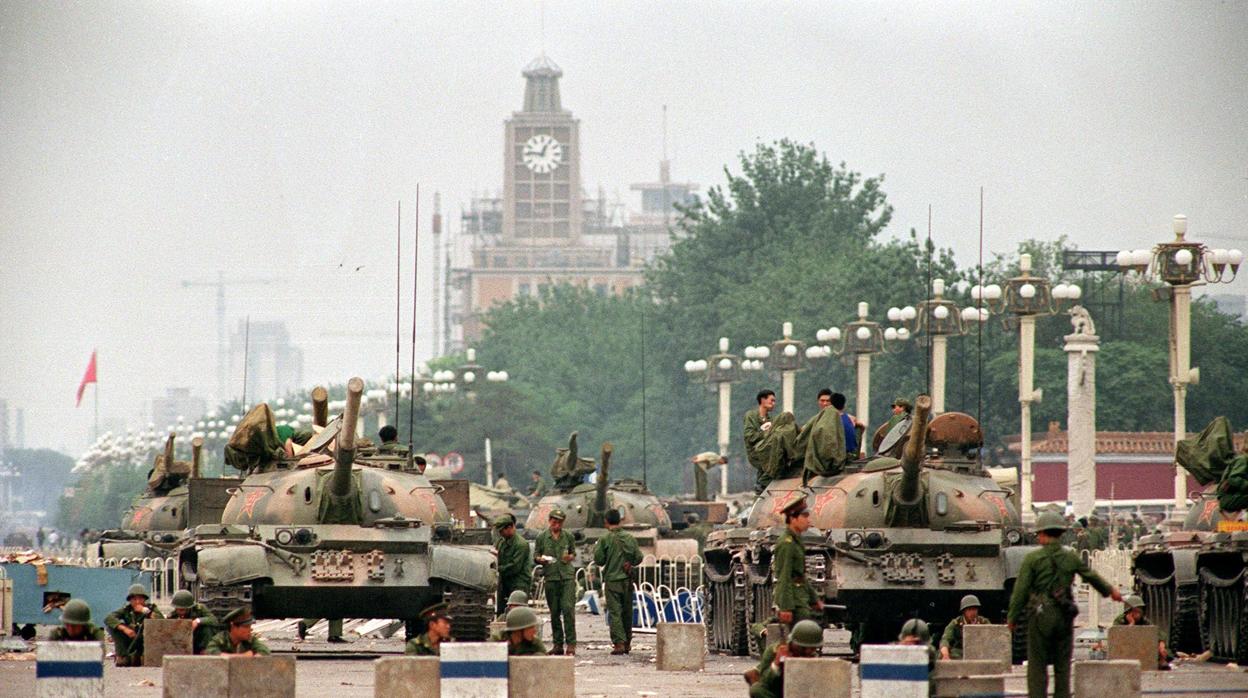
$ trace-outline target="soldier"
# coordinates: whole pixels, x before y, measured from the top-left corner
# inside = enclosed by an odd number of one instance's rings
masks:
[[[567,515],[560,509],[556,508],[550,512],[548,519],[548,529],[538,536],[535,546],[536,562],[541,565],[545,582],[545,594],[550,614],[553,646],[550,653],[554,655],[574,655],[576,642],[575,614],[576,592],[575,574],[571,564],[575,557],[575,543],[572,535],[562,533],[562,525]]]
[[[775,392],[769,389],[765,389],[757,392],[756,399],[758,406],[745,414],[743,422],[743,436],[747,458],[751,464],[758,472],[756,479],[755,493],[761,493],[773,478],[766,472],[767,465],[764,456],[755,449],[763,440],[771,426],[770,411],[774,408],[776,401]]]
[[[409,451],[407,446],[398,442],[398,431],[396,427],[392,425],[385,425],[379,430],[378,435],[381,442],[377,450],[381,453],[394,453],[405,454]]]
[[[605,521],[608,532],[596,543],[594,551],[594,562],[602,571],[611,639],[613,644],[612,655],[628,654],[631,650],[633,592],[631,574],[633,567],[641,562],[642,555],[634,537],[620,528],[621,516],[617,509],[612,509],[605,514]]]
[[[1145,605],[1143,599],[1139,595],[1133,594],[1124,598],[1124,611],[1114,619],[1113,625],[1149,626],[1153,625],[1147,618],[1145,614]],[[1158,663],[1158,670],[1170,670],[1170,656],[1167,646],[1167,636],[1164,630],[1159,628]]]
[[[929,681],[928,695],[934,694],[934,678],[931,678],[934,671],[936,659],[936,653],[931,644],[930,626],[923,620],[919,618],[911,618],[904,623],[899,633],[896,645],[921,646],[926,648],[929,659],[928,667]]]
[[[147,605],[149,597],[147,590],[142,584],[134,584],[129,589],[127,595],[127,604],[107,616],[104,622],[113,640],[116,667],[135,667],[142,666],[143,650],[143,639],[142,630],[144,621],[148,618],[164,618],[159,610]]]
[[[226,627],[211,638],[205,650],[207,655],[218,655],[222,654],[244,656],[270,655],[270,651],[263,641],[252,632],[253,619],[250,608],[244,606],[235,609],[226,614],[223,620]]]
[[[328,629],[327,641],[331,643],[347,643],[348,641],[343,638],[343,619],[328,619]],[[297,627],[297,636],[300,641],[306,640],[308,631],[320,621],[320,618],[304,618],[299,621]]]
[[[526,606],[515,608],[508,612],[506,622],[506,630],[508,637],[508,654],[514,656],[545,655],[547,651],[544,645],[537,637],[537,628],[539,620],[535,612]]]
[[[532,482],[532,486],[528,494],[530,499],[538,499],[544,496],[547,492],[548,488],[539,470],[533,470],[531,474]]]
[[[204,605],[195,602],[192,593],[187,590],[179,590],[174,595],[172,599],[173,610],[169,617],[173,619],[192,619],[193,647],[194,654],[202,654],[211,637],[217,630],[218,620]]]
[[[103,642],[106,638],[104,630],[94,625],[91,621],[90,609],[87,603],[80,599],[72,599],[65,604],[62,610],[62,626],[54,629],[49,636],[50,641],[64,641],[87,642],[96,641]]]
[[[786,529],[781,535],[774,548],[772,558],[772,568],[775,581],[773,599],[779,622],[788,626],[805,619],[819,619],[823,606],[822,601],[816,598],[814,591],[805,583],[805,554],[801,536],[810,526],[810,513],[806,506],[805,496],[799,496],[782,510],[785,517]]]
[[[506,608],[503,613],[499,614],[495,619],[495,624],[501,624],[504,626],[491,630],[490,641],[503,641],[506,639],[505,634],[505,626],[507,614],[514,608],[530,606],[530,600],[526,592],[519,590],[515,590],[508,596]],[[538,630],[540,636],[541,631],[541,627],[539,623]]]
[[[909,417],[912,412],[913,407],[910,401],[902,397],[898,397],[893,402],[891,406],[891,415],[887,423],[887,430],[891,430],[897,424]]]
[[[768,646],[763,653],[757,666],[745,673],[746,682],[750,685],[749,694],[750,698],[781,698],[783,694],[783,663],[788,657],[801,658],[808,658],[816,656],[823,643],[823,629],[812,620],[804,620],[796,623],[785,642],[776,642]]]
[[[497,614],[503,613],[508,597],[513,590],[522,590],[527,594],[532,582],[532,564],[529,543],[516,535],[515,518],[512,514],[502,514],[495,520],[494,526],[499,534],[495,544],[498,563],[498,593],[496,607]]]
[[[960,615],[955,619],[946,625],[940,643],[940,658],[944,660],[954,659],[959,661],[963,656],[963,626],[968,625],[988,625],[992,622],[978,615],[981,605],[976,595],[967,595],[962,598],[960,605]]]
[[[1037,541],[1042,547],[1026,555],[1018,575],[1010,602],[1008,621],[1011,632],[1025,615],[1027,624],[1028,688],[1030,698],[1042,698],[1047,695],[1048,685],[1047,665],[1053,664],[1055,681],[1054,698],[1070,698],[1070,671],[1073,646],[1073,620],[1079,612],[1070,589],[1076,573],[1101,594],[1122,602],[1122,594],[1088,567],[1075,552],[1060,545],[1060,539],[1066,528],[1066,521],[1056,512],[1043,512],[1037,522]]]
[[[452,641],[452,617],[447,614],[443,606],[439,605],[425,611],[422,616],[426,621],[426,631],[407,641],[404,654],[420,656],[438,656],[440,652],[440,645],[444,642]]]
[[[710,501],[707,474],[710,469],[718,465],[727,465],[727,458],[713,451],[706,451],[698,454],[691,459],[694,464],[695,493],[694,497],[695,501]]]

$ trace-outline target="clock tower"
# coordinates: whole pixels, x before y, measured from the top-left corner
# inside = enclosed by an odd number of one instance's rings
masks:
[[[562,70],[543,54],[528,64],[521,73],[526,79],[524,107],[505,122],[504,191],[502,231],[503,244],[542,247],[576,245],[582,233],[582,201],[580,177],[579,121],[561,106],[559,83]]]

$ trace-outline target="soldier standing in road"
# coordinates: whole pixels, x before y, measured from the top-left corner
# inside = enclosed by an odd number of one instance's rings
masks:
[[[576,635],[575,620],[576,584],[574,571],[571,564],[575,557],[575,545],[572,535],[562,533],[562,525],[567,515],[560,509],[556,508],[549,513],[548,528],[538,536],[535,546],[536,562],[542,566],[546,598],[550,614],[553,646],[550,655],[575,655]]]
[[[257,636],[253,635],[252,628],[254,621],[250,608],[243,606],[230,611],[223,619],[226,628],[212,637],[205,650],[206,655],[228,655],[251,656],[269,655],[270,651],[266,644]]]
[[[767,466],[764,456],[755,449],[763,440],[771,426],[770,411],[774,408],[776,401],[775,392],[769,389],[765,389],[758,392],[756,396],[758,406],[745,414],[743,424],[743,438],[748,461],[757,471],[755,493],[761,493],[770,482],[772,478],[766,471]]]
[[[1076,574],[1103,596],[1109,596],[1116,601],[1123,601],[1121,593],[1088,567],[1075,552],[1060,545],[1060,539],[1066,529],[1066,521],[1056,512],[1043,512],[1037,522],[1037,541],[1042,547],[1026,555],[1015,585],[1009,606],[1008,623],[1012,631],[1021,619],[1027,622],[1028,690],[1030,698],[1045,698],[1048,688],[1047,664],[1054,667],[1054,698],[1070,698],[1070,674],[1073,645],[1073,621],[1079,612],[1070,588]]]
[[[605,521],[608,532],[596,543],[594,551],[594,562],[602,571],[611,639],[613,644],[612,655],[628,654],[631,650],[633,603],[633,593],[631,573],[634,566],[641,562],[642,555],[634,537],[620,528],[621,516],[617,508],[606,512]]]
[[[787,529],[781,534],[773,551],[772,566],[775,581],[773,599],[779,622],[788,626],[805,619],[819,619],[823,605],[805,581],[805,551],[800,537],[810,526],[810,515],[804,496],[800,496],[783,509]]]
[[[193,654],[202,654],[211,637],[217,630],[218,620],[204,605],[195,602],[192,593],[187,590],[179,590],[174,595],[172,599],[173,610],[169,617],[173,619],[192,619],[193,649]]]
[[[808,658],[816,656],[823,643],[823,629],[812,620],[804,620],[797,623],[789,634],[786,642],[779,641],[769,645],[763,653],[757,666],[744,674],[747,681],[750,685],[749,694],[750,698],[783,698],[783,663],[788,658]]]
[[[532,581],[532,564],[529,543],[516,535],[515,518],[512,514],[504,514],[495,519],[494,526],[498,533],[498,538],[494,546],[497,552],[498,592],[496,610],[500,615],[504,610],[508,598],[512,591],[520,590],[528,594]]]
[[[91,621],[90,609],[87,603],[80,599],[72,599],[65,604],[62,610],[62,626],[54,629],[49,636],[50,641],[96,641],[103,642],[106,638],[104,630],[94,625]]]
[[[425,611],[422,616],[426,621],[426,631],[407,641],[404,654],[420,656],[438,656],[440,652],[440,645],[444,642],[451,641],[452,619],[443,608],[437,607]]]
[[[114,643],[115,665],[121,667],[135,667],[142,666],[143,652],[143,623],[148,618],[164,618],[159,610],[147,605],[149,597],[147,590],[142,584],[134,584],[129,589],[127,595],[127,604],[106,617],[105,622]]]
[[[967,595],[962,598],[960,605],[960,615],[955,619],[946,625],[940,641],[940,655],[943,660],[960,660],[963,656],[963,645],[964,641],[963,630],[964,626],[978,624],[985,625],[992,624],[989,620],[978,615],[981,605],[976,595]]]

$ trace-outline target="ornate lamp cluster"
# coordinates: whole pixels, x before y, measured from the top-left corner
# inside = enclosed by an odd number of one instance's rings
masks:
[[[423,385],[424,392],[436,394],[447,393],[453,393],[459,390],[471,391],[481,377],[485,368],[477,363],[475,349],[469,348],[466,352],[466,362],[455,370],[447,369],[435,371]],[[504,370],[492,371],[484,371],[485,381],[493,383],[500,383],[508,381],[510,377],[508,372]]]
[[[1176,215],[1173,220],[1174,241],[1157,243],[1152,249],[1123,250],[1117,253],[1116,261],[1123,272],[1134,272],[1146,277],[1151,276],[1170,285],[1185,285],[1203,281],[1211,283],[1228,283],[1234,279],[1244,258],[1244,253],[1237,249],[1210,248],[1200,243],[1186,240],[1187,216]]]
[[[899,351],[902,343],[910,338],[910,330],[903,328],[884,328],[878,323],[867,319],[869,312],[869,305],[865,302],[858,302],[857,307],[858,319],[848,323],[842,328],[834,326],[816,331],[817,344],[807,349],[805,354],[808,359],[824,359],[836,355],[849,357],[859,355]]]

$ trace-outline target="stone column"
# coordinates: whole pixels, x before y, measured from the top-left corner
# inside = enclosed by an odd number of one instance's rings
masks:
[[[1088,311],[1079,305],[1070,310],[1074,332],[1066,336],[1064,349],[1068,356],[1067,481],[1068,492],[1067,498],[1072,504],[1075,516],[1085,516],[1091,514],[1095,506],[1096,494],[1096,421],[1095,416],[1096,394],[1095,376],[1096,370],[1096,354],[1099,350],[1099,340]]]

